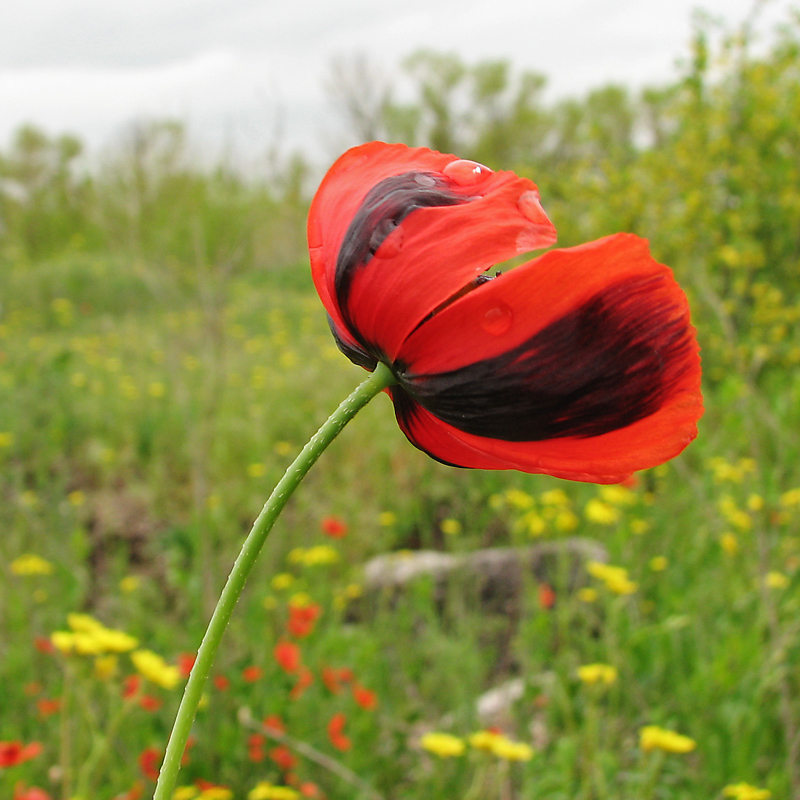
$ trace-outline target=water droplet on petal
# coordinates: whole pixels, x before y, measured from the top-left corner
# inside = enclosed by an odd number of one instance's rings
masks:
[[[430,188],[434,186],[436,182],[434,177],[428,174],[418,173],[413,177],[416,183],[424,188]]]
[[[469,160],[460,159],[448,163],[442,170],[443,174],[454,183],[460,186],[470,186],[475,185],[484,181],[493,174],[493,171],[487,167],[476,162]]]
[[[523,193],[518,200],[518,207],[521,213],[529,220],[536,223],[550,225],[549,221],[541,205],[538,193],[532,189]]]
[[[400,251],[402,247],[404,238],[404,233],[402,227],[398,227],[383,241],[375,252],[373,257],[381,259],[386,258],[391,258],[397,255]]]
[[[486,311],[485,311],[481,320],[481,325],[487,333],[496,336],[500,336],[506,334],[512,327],[514,315],[513,310],[504,301],[495,301],[494,305]]]

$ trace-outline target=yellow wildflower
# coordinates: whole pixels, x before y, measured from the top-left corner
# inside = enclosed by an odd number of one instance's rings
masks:
[[[592,576],[602,580],[608,589],[617,594],[624,595],[631,594],[636,591],[639,585],[629,579],[627,569],[594,561],[587,564],[587,570]]]
[[[442,521],[440,525],[440,530],[446,535],[452,536],[461,533],[462,529],[462,525],[457,519],[451,518],[447,518]]]
[[[294,576],[290,573],[283,572],[285,573],[280,573],[274,576],[271,581],[272,588],[277,591],[286,590],[294,581]]]
[[[723,790],[723,796],[733,798],[735,800],[769,800],[772,795],[770,791],[753,786],[744,782],[737,783],[726,786]]]
[[[618,672],[616,668],[610,665],[601,663],[595,663],[593,664],[585,665],[578,668],[577,673],[580,680],[587,685],[594,685],[602,683],[608,686],[612,684],[617,680]]]
[[[504,499],[507,504],[518,510],[523,511],[532,507],[534,503],[533,499],[530,495],[523,491],[518,489],[509,489],[504,494]]]
[[[203,789],[197,797],[197,800],[232,800],[233,796],[233,792],[228,788],[220,786],[214,786]]]
[[[152,682],[166,689],[173,689],[180,682],[180,673],[177,667],[167,664],[161,656],[149,650],[142,649],[131,652],[131,659],[139,673]]]
[[[475,749],[491,752],[497,739],[500,738],[501,734],[488,730],[483,730],[472,734],[469,737],[469,744]]]
[[[172,794],[172,800],[192,800],[197,797],[199,791],[197,787],[192,785],[187,785],[185,786],[177,787]]]
[[[57,631],[51,634],[50,639],[53,645],[62,653],[66,655],[72,653],[74,649],[74,634],[66,631]]]
[[[600,488],[599,492],[601,499],[612,505],[621,506],[627,506],[635,504],[637,500],[637,495],[629,489],[623,486],[617,485],[608,485]]]
[[[631,532],[637,535],[643,535],[648,531],[650,527],[650,523],[645,520],[637,518],[630,521],[630,526]]]
[[[652,558],[649,562],[650,569],[657,572],[662,571],[666,569],[668,565],[668,561],[666,557],[662,556],[657,556]]]
[[[306,566],[325,565],[336,563],[340,560],[340,556],[337,550],[328,545],[319,545],[309,548],[295,548],[290,551],[288,555],[288,559],[290,563],[302,564]]]
[[[465,744],[462,739],[446,733],[433,732],[424,735],[420,740],[420,744],[422,748],[442,758],[455,757],[462,755],[465,749]]]
[[[800,505],[800,487],[788,491],[782,494],[779,499],[780,506],[788,507]]]
[[[378,519],[378,523],[383,527],[390,527],[394,525],[397,521],[397,517],[393,512],[389,511],[384,511],[379,514]]]
[[[300,793],[293,789],[285,786],[276,786],[264,781],[258,783],[248,794],[248,800],[297,800],[301,797]]]
[[[130,594],[140,587],[140,577],[134,575],[130,575],[121,579],[119,585],[122,592],[126,594]]]
[[[94,618],[87,614],[79,613],[69,613],[67,616],[67,623],[72,630],[77,632],[90,633],[103,629],[103,624]]]
[[[266,472],[266,464],[258,462],[250,464],[247,468],[247,474],[251,477],[256,478],[264,476]]]
[[[618,509],[606,502],[597,498],[593,498],[586,505],[584,511],[586,518],[591,522],[603,525],[612,525],[618,521],[620,517],[620,513]]]
[[[85,502],[85,493],[79,490],[68,493],[68,500],[71,505],[75,507],[81,507]]]
[[[756,512],[763,509],[765,504],[763,497],[757,494],[751,494],[748,498],[747,503],[748,510]]]
[[[116,673],[118,660],[116,655],[104,655],[96,658],[94,664],[94,672],[96,677],[100,680],[106,680],[112,677]]]
[[[14,441],[14,435],[9,432],[0,432],[0,448],[11,447]]]
[[[729,555],[735,555],[739,550],[739,543],[735,533],[727,532],[720,536],[720,544],[725,553]]]
[[[293,448],[289,442],[285,441],[279,441],[274,444],[273,450],[277,456],[287,456],[292,452]]]
[[[349,599],[355,599],[363,595],[363,588],[360,584],[356,583],[350,583],[345,586],[343,592],[344,596]]]
[[[494,744],[492,748],[493,754],[500,758],[510,761],[528,761],[533,757],[534,753],[533,749],[527,744],[519,742],[515,742],[501,735]]]
[[[777,589],[784,589],[788,587],[790,583],[790,581],[788,577],[782,573],[777,571],[770,571],[765,577],[765,584],[768,588]]]
[[[543,492],[540,496],[541,502],[546,505],[563,506],[569,505],[570,499],[562,489],[554,489]]]
[[[697,743],[691,738],[657,726],[645,726],[640,731],[640,746],[646,752],[658,749],[668,753],[683,754],[693,751]]]
[[[13,574],[20,575],[47,575],[52,574],[54,567],[52,563],[34,554],[23,554],[12,561],[10,567]]]
[[[577,595],[580,600],[584,602],[590,603],[594,602],[598,599],[598,595],[597,591],[593,588],[589,587],[585,587],[578,590]]]

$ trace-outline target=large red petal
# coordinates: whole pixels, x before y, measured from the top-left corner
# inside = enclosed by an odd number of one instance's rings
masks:
[[[413,442],[442,461],[470,467],[495,468],[500,460],[509,468],[599,482],[614,482],[639,469],[654,466],[678,454],[696,435],[696,423],[702,413],[699,357],[685,297],[668,269],[651,259],[646,242],[631,235],[621,234],[575,248],[551,252],[477,289],[443,309],[410,336],[398,354],[407,386],[427,391],[431,410],[436,410],[436,386],[442,384],[458,401],[460,370],[527,346],[534,336],[598,296],[616,299],[614,287],[636,285],[620,307],[623,324],[632,313],[637,327],[652,338],[653,351],[667,358],[656,377],[664,388],[656,393],[656,410],[639,419],[633,406],[633,422],[592,436],[528,437],[537,441],[519,441],[513,430],[501,438],[474,435],[456,428],[415,405],[411,414],[398,409],[401,425]],[[516,398],[499,392],[488,374],[484,382],[470,384],[467,403],[476,402],[504,420],[506,400],[513,409]],[[559,382],[558,364],[544,361],[550,373],[520,376],[528,383],[520,391],[536,390]],[[651,312],[653,316],[653,332],[647,330]],[[615,374],[626,375],[624,363],[621,371],[615,366]]]
[[[315,198],[309,216],[309,242],[314,283],[339,332],[348,332],[377,347],[392,361],[405,337],[428,315],[486,269],[517,254],[550,245],[555,241],[555,231],[539,205],[535,184],[512,173],[483,170],[480,181],[463,183],[447,175],[446,166],[459,161],[455,156],[381,143],[372,143],[348,152],[330,169]],[[369,263],[355,271],[350,286],[347,304],[352,327],[346,323],[334,287],[336,261],[347,230],[369,191],[386,178],[412,171],[443,174],[455,194],[465,199],[460,205],[415,209],[384,242]]]

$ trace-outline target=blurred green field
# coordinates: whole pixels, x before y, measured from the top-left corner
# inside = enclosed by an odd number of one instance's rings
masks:
[[[421,90],[416,106],[377,108],[383,132],[532,176],[565,246],[624,229],[649,237],[656,258],[671,265],[689,294],[702,348],[707,409],[697,441],[676,461],[639,476],[634,486],[601,488],[537,476],[457,470],[433,462],[405,441],[383,396],[363,410],[312,470],[277,524],[232,621],[197,721],[176,798],[582,799],[800,798],[800,300],[800,22],[793,19],[765,55],[754,57],[741,33],[698,27],[691,61],[674,85],[636,97],[611,86],[578,101],[544,106],[535,80],[501,64],[464,65],[447,56],[420,54],[409,64]],[[190,658],[244,535],[282,471],[322,421],[364,376],[336,350],[311,283],[303,243],[303,222],[313,179],[299,160],[254,183],[223,167],[208,171],[191,164],[179,126],[145,127],[98,171],[81,172],[78,142],[23,129],[0,161],[0,686],[0,797],[42,800],[29,786],[66,800],[149,797]],[[525,587],[517,623],[484,612],[476,598],[454,590],[443,602],[429,579],[414,583],[399,603],[364,594],[363,563],[379,554],[427,549],[456,553],[577,537],[596,539],[624,574],[582,569],[578,591],[562,567]],[[523,691],[493,724],[478,716],[477,700],[486,691],[518,677]],[[166,661],[138,669],[126,644],[101,645],[97,626],[77,611],[125,633]],[[523,748],[498,748],[468,737],[491,724]],[[652,747],[640,731],[651,724],[690,738],[696,746],[663,735]],[[471,97],[469,119],[457,114],[457,93]],[[451,733],[458,741],[421,738],[430,733]]]

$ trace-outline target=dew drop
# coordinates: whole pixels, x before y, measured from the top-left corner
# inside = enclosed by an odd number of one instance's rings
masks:
[[[512,327],[514,315],[513,310],[507,304],[502,301],[498,301],[484,313],[481,319],[481,325],[486,332],[495,336],[500,336],[506,334]]]
[[[436,182],[434,177],[428,174],[419,173],[414,176],[415,182],[420,186],[424,188],[432,188]]]
[[[460,186],[470,186],[475,185],[484,181],[493,174],[493,171],[487,167],[473,161],[460,159],[448,163],[442,170],[443,174],[454,183]]]
[[[391,258],[397,255],[400,251],[402,247],[404,238],[404,233],[402,227],[398,227],[383,241],[375,252],[373,257],[381,259]]]
[[[550,223],[541,205],[538,193],[532,189],[523,193],[518,200],[518,207],[521,213],[529,220],[536,223]]]

